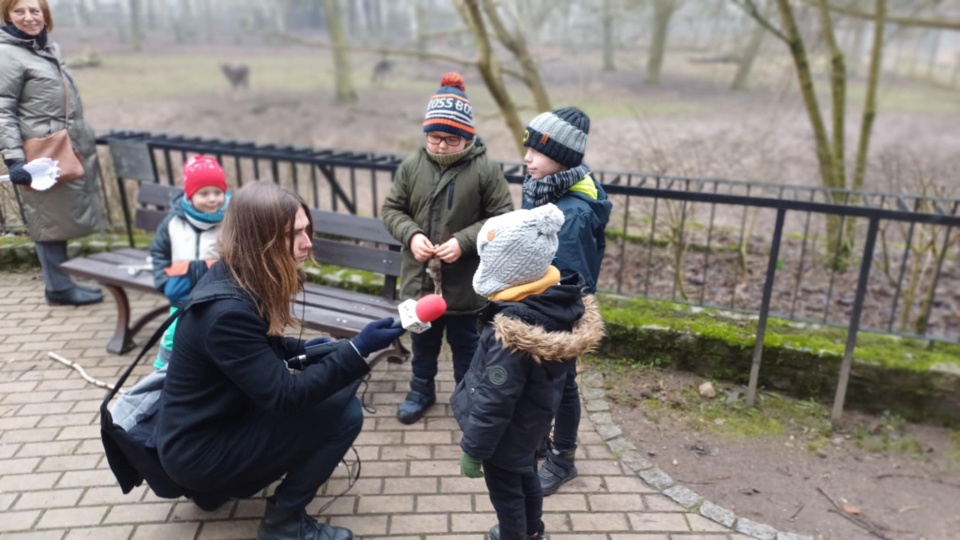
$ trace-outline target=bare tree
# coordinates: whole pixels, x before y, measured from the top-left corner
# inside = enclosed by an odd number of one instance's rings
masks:
[[[337,0],[323,0],[325,18],[330,39],[333,44],[333,51],[335,70],[335,94],[338,102],[350,103],[357,101],[357,95],[352,84],[349,59],[349,53]]]
[[[667,44],[670,22],[674,14],[683,0],[653,0],[654,10],[652,35],[646,70],[646,80],[648,84],[659,84],[661,77],[662,68]]]
[[[129,7],[130,25],[130,43],[134,51],[140,51],[141,49],[143,37],[142,28],[141,0],[129,0],[128,7]]]
[[[783,42],[789,49],[798,80],[800,92],[813,132],[821,181],[824,187],[841,190],[847,188],[862,189],[872,128],[876,113],[876,98],[883,47],[886,15],[886,0],[875,0],[875,11],[872,47],[858,142],[851,183],[847,183],[846,144],[845,134],[847,77],[844,54],[837,43],[832,15],[827,0],[816,0],[816,12],[819,24],[819,32],[826,44],[829,58],[829,82],[831,94],[830,116],[832,130],[828,130],[815,86],[815,79],[805,41],[800,29],[796,9],[789,0],[776,0],[780,18],[779,27],[761,13],[754,0],[735,0],[754,18]],[[827,247],[833,266],[839,269],[846,268],[853,244],[854,220],[848,220],[847,231],[841,231],[842,221],[838,216],[827,216]],[[840,192],[833,192],[836,203],[843,200]]]
[[[615,51],[614,16],[614,8],[612,4],[614,0],[602,0],[603,55],[603,71],[611,72],[616,71],[614,49]]]
[[[736,72],[730,88],[734,91],[741,91],[746,89],[748,80],[753,66],[767,31],[760,23],[755,21],[746,44],[741,52]],[[761,10],[764,17],[768,17],[772,10],[773,4],[771,0],[759,0],[762,4]]]

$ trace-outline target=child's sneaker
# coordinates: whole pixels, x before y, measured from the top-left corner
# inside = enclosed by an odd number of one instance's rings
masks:
[[[500,540],[500,528],[499,523],[490,528],[489,535],[489,540]],[[525,538],[527,540],[547,540],[548,537],[544,531],[540,533],[535,533],[532,535],[526,535]]]

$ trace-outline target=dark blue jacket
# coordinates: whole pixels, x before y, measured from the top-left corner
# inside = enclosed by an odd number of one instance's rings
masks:
[[[478,347],[469,369],[451,397],[453,412],[463,432],[461,449],[473,458],[491,462],[501,468],[518,472],[528,471],[533,463],[535,453],[550,428],[569,369],[573,368],[575,358],[593,349],[603,336],[603,324],[595,299],[591,296],[582,297],[577,275],[561,284],[518,302],[489,302],[480,312],[480,320],[483,325]]]
[[[561,276],[566,277],[576,273],[583,278],[585,292],[592,294],[596,291],[601,265],[605,250],[605,227],[609,221],[612,205],[602,187],[594,180],[599,197],[595,200],[580,192],[569,191],[554,203],[563,212],[565,221],[558,235],[559,245],[554,264],[561,272]],[[533,207],[524,199],[523,208],[528,209]]]
[[[267,336],[268,325],[247,293],[238,286],[223,263],[215,263],[198,284],[191,297],[193,305],[180,319],[163,389],[154,440],[163,467],[178,484],[198,492],[246,497],[276,480],[318,448],[331,433],[332,425],[354,394],[358,379],[370,371],[365,361],[346,340],[331,343],[329,355],[293,374],[282,360],[303,353],[304,342],[296,338]]]

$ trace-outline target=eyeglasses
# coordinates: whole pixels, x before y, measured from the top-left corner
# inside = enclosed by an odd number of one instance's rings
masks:
[[[463,137],[457,136],[442,136],[431,134],[427,134],[426,137],[427,141],[432,144],[440,144],[441,141],[445,142],[447,146],[452,147],[459,146],[463,141]]]

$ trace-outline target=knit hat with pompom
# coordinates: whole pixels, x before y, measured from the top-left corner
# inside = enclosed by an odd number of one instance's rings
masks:
[[[227,189],[225,174],[217,160],[211,156],[201,155],[196,155],[183,165],[184,191],[187,200],[190,200],[197,191],[205,187],[211,186],[216,187],[225,193]]]
[[[465,86],[463,78],[459,73],[452,72],[442,75],[441,86],[428,103],[423,128],[423,132],[444,132],[459,136],[469,141],[475,137],[472,108],[465,92]]]
[[[473,287],[477,294],[488,297],[502,290],[534,282],[544,277],[556,254],[558,247],[558,234],[564,222],[563,212],[553,204],[549,203],[536,208],[518,210],[488,219],[478,234],[477,243],[480,264],[473,278]]]

